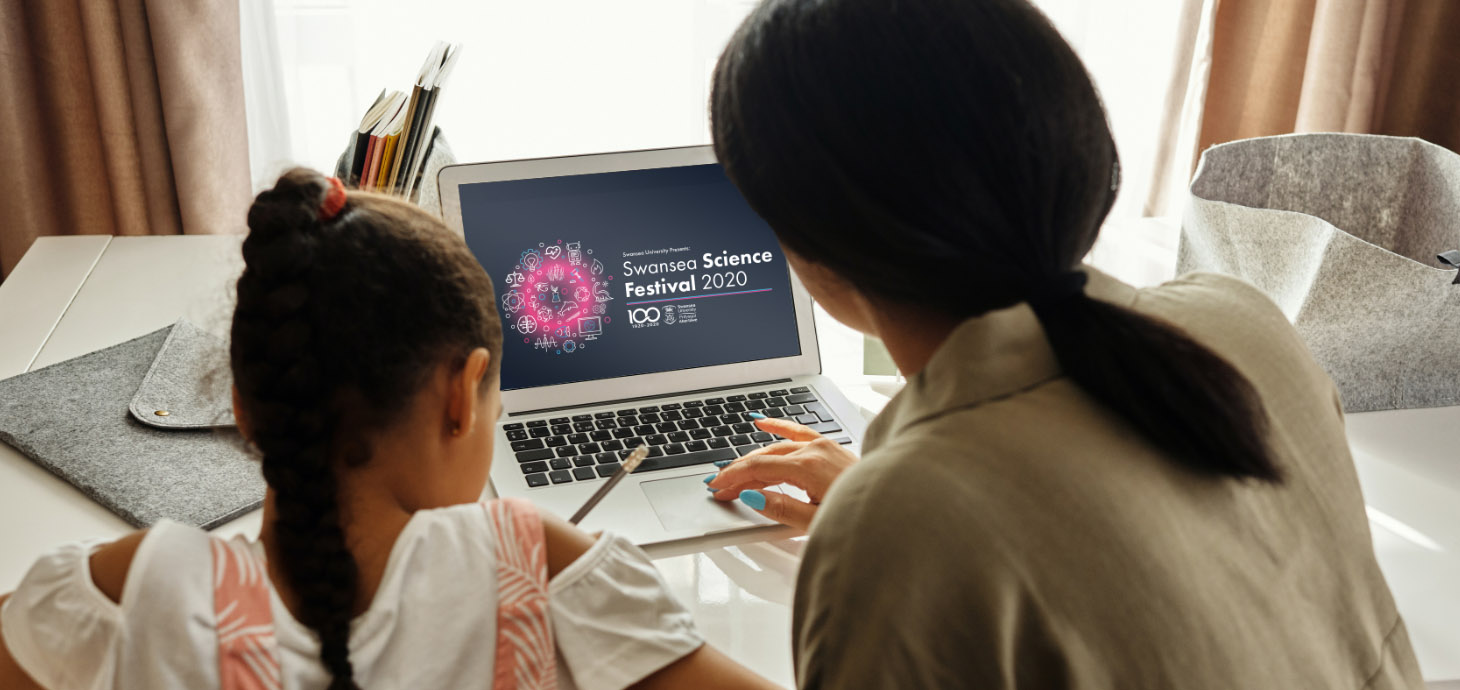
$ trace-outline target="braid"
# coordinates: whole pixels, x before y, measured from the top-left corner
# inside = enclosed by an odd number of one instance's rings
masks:
[[[474,348],[487,348],[494,378],[500,361],[502,334],[491,281],[460,237],[417,207],[383,196],[351,191],[339,211],[321,222],[320,208],[332,186],[315,171],[295,169],[257,197],[248,214],[249,234],[243,244],[244,271],[238,282],[230,356],[240,402],[251,423],[251,439],[262,456],[262,474],[273,492],[272,536],[278,555],[278,571],[297,597],[296,617],[318,635],[321,659],[335,690],[356,689],[348,645],[352,613],[360,591],[360,571],[348,546],[342,517],[339,476],[370,458],[370,434],[398,421],[400,408],[422,388],[441,362],[462,362]]]
[[[318,634],[322,662],[332,676],[331,690],[355,689],[348,648],[349,628],[357,592],[358,567],[347,546],[339,515],[338,484],[332,461],[331,442],[339,423],[329,393],[335,387],[326,377],[320,344],[313,331],[312,264],[318,239],[317,202],[324,190],[287,186],[282,183],[264,194],[249,213],[250,233],[242,248],[247,267],[238,284],[238,303],[234,317],[232,351],[240,392],[249,399],[255,430],[252,439],[263,455],[262,472],[275,494],[276,517],[273,527],[280,558],[279,567],[297,596],[300,621]]]

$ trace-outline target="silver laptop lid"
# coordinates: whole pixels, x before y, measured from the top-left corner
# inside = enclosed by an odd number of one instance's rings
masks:
[[[789,270],[772,230],[748,207],[707,146],[452,166],[442,170],[440,182],[444,219],[459,232],[494,280],[504,329],[503,401],[509,413],[667,394],[817,373],[820,369],[810,298]]]

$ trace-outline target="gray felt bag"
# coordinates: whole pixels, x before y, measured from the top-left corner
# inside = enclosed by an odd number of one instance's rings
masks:
[[[1177,273],[1201,270],[1233,274],[1259,287],[1280,306],[1339,389],[1347,412],[1460,404],[1460,286],[1455,267],[1460,261],[1460,194],[1460,155],[1418,139],[1368,135],[1306,134],[1244,140],[1212,147],[1202,155],[1183,220]]]
[[[0,381],[0,439],[70,483],[136,527],[147,527],[164,518],[208,530],[260,506],[265,490],[258,463],[249,455],[235,429],[231,408],[231,385],[222,341],[184,321],[119,345]]]

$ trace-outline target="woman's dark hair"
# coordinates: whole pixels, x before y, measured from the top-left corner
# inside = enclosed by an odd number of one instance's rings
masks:
[[[299,620],[318,634],[322,661],[333,678],[330,689],[355,688],[348,648],[349,628],[357,594],[357,565],[346,544],[337,494],[337,471],[369,459],[368,433],[383,428],[444,360],[462,366],[472,349],[485,346],[491,354],[487,381],[496,377],[502,338],[491,281],[462,240],[436,219],[412,205],[383,196],[351,192],[339,213],[321,221],[321,208],[331,185],[325,177],[307,169],[294,169],[257,197],[248,214],[249,233],[243,244],[244,271],[237,284],[237,304],[232,323],[231,368],[242,406],[251,423],[251,441],[261,454],[263,475],[274,494],[274,533],[281,558],[278,566],[297,598]]]
[[[1073,272],[1090,249],[1117,193],[1117,152],[1097,92],[1077,56],[1043,15],[1023,0],[767,0],[755,10],[729,42],[716,68],[711,104],[715,150],[731,179],[788,249],[844,278],[876,301],[964,318],[1028,301],[1033,305],[1062,369],[1089,394],[1125,417],[1157,446],[1193,470],[1215,475],[1280,481],[1280,473],[1266,445],[1266,416],[1251,384],[1231,365],[1171,324],[1086,296]]]

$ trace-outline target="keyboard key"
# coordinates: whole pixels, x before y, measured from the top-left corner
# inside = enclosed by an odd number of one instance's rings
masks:
[[[508,430],[505,433],[509,441],[521,441],[529,438],[527,431],[524,429]]]
[[[542,427],[535,427],[529,428],[529,435],[533,438],[544,438],[552,435],[550,430],[544,426]]]
[[[684,442],[689,440],[690,438],[687,432],[681,431],[675,431],[667,434],[666,436],[669,442]]]
[[[638,408],[638,412],[643,413],[652,413],[657,412],[661,409],[657,406],[646,406]]]
[[[693,419],[688,419],[677,422],[678,428],[680,430],[687,430],[696,429],[700,427],[699,423]]]
[[[732,429],[729,425],[721,425],[710,428],[710,430],[713,436],[719,437],[732,435],[734,433]]]
[[[742,457],[755,450],[759,449],[760,445],[756,443],[752,443],[750,444],[735,446],[734,451],[737,457]]]
[[[731,425],[732,430],[738,434],[749,434],[759,430],[751,422],[742,422]]]
[[[573,477],[580,481],[593,480],[597,475],[592,467],[577,467],[572,471]]]
[[[768,394],[765,392],[755,392],[751,393],[747,396],[750,400],[759,400],[768,397]]]
[[[704,402],[700,401],[689,401],[684,403],[684,408],[695,408],[704,406]]]
[[[590,421],[593,419],[593,415],[589,414],[579,414],[571,417],[572,421]]]
[[[663,446],[663,448],[665,455],[674,455],[683,454],[685,451],[684,444],[679,442],[672,442]]]
[[[817,400],[815,396],[808,393],[801,393],[788,396],[787,400],[791,403],[796,404],[811,402],[813,402]]]
[[[678,411],[667,411],[660,414],[661,419],[665,421],[678,421],[684,418],[682,416]]]
[[[596,428],[600,430],[611,430],[617,428],[618,424],[612,419],[600,419],[595,422]]]
[[[573,464],[580,468],[585,467],[589,467],[597,463],[594,456],[584,455],[573,457]]]
[[[590,433],[589,436],[590,440],[595,441],[607,441],[613,438],[610,430],[597,430]]]
[[[567,417],[557,417],[555,418],[551,418],[548,422],[552,425],[568,424],[571,420]]]
[[[610,477],[616,472],[617,472],[621,465],[617,461],[610,464],[601,464],[596,467],[596,471],[599,477]]]
[[[524,429],[524,424],[520,422],[512,423],[505,424],[501,427],[507,431],[520,430]]]
[[[566,470],[558,470],[556,471],[550,472],[548,476],[553,484],[557,484],[568,483],[572,481],[572,475]]]
[[[546,472],[548,469],[548,464],[543,461],[535,461],[531,462],[522,463],[520,467],[524,474],[529,474],[542,472]]]
[[[514,441],[510,444],[513,451],[523,451],[527,450],[540,449],[546,447],[541,439],[530,439],[526,440]]]
[[[820,419],[816,414],[810,413],[798,415],[795,419],[798,423],[810,425],[809,424],[819,423]]]
[[[705,404],[710,406],[723,404],[725,401],[725,399],[721,397],[716,397],[704,400]]]
[[[651,446],[646,457],[659,457],[665,455],[664,446]],[[621,459],[626,459],[628,455],[631,451],[625,450],[620,453]]]
[[[852,439],[849,437],[843,436],[831,438],[839,444],[846,445],[852,443]]]
[[[590,421],[573,422],[573,430],[577,432],[587,432],[592,431],[597,427]]]
[[[678,403],[669,403],[661,405],[661,409],[665,411],[676,410],[680,410],[682,406]]]
[[[600,443],[600,447],[605,451],[614,451],[621,450],[626,447],[624,442],[616,439],[611,440],[607,440]]]
[[[764,400],[751,400],[744,404],[747,410],[751,411],[764,410],[767,406]]]
[[[633,409],[625,409],[619,410],[616,413],[617,416],[631,416],[636,414],[636,411]]]
[[[527,427],[542,427],[547,426],[547,421],[542,419],[535,419],[537,420],[532,420],[525,423]]]
[[[610,419],[615,416],[615,412],[611,411],[605,411],[601,412],[594,413],[593,417],[596,419]]]
[[[706,442],[709,448],[726,448],[730,446],[728,439],[723,437],[713,437],[706,440]]]
[[[730,413],[744,412],[746,409],[745,405],[741,402],[729,402],[724,405],[725,412]]]
[[[613,430],[613,436],[617,439],[631,438],[637,435],[634,429],[630,428],[619,428]]]
[[[689,452],[694,452],[707,450],[709,448],[704,441],[697,440],[693,440],[684,444],[684,449]]]
[[[841,431],[840,425],[834,421],[829,422],[820,422],[816,424],[808,425],[812,430],[824,434]]]
[[[698,418],[703,417],[704,413],[702,408],[686,408],[682,414],[682,418]]]
[[[555,453],[551,450],[547,449],[539,449],[535,450],[530,450],[516,453],[516,458],[519,463],[544,460],[555,457]]]
[[[639,468],[635,470],[636,473],[711,463],[716,461],[733,459],[737,457],[734,451],[727,448],[721,448],[656,458],[645,459]]]
[[[783,415],[782,407],[768,407],[761,411],[762,414],[768,417],[779,417]]]
[[[529,487],[539,487],[548,485],[549,481],[545,473],[538,473],[536,474],[531,474],[526,476],[526,480]]]
[[[649,445],[653,446],[662,445],[669,442],[669,440],[667,436],[663,434],[653,434],[645,437],[644,442]]]
[[[766,403],[768,407],[781,407],[789,404],[785,397],[773,396],[766,399]]]
[[[749,435],[751,440],[762,443],[771,442],[774,438],[770,433],[762,431],[757,431]]]
[[[678,430],[677,422],[660,422],[653,427],[659,432],[666,433]],[[693,420],[685,420],[689,422]]]
[[[769,391],[769,396],[785,396],[789,395],[789,391],[785,389],[778,389]]]
[[[663,421],[658,413],[648,413],[639,415],[639,420],[641,424],[655,424]]]
[[[638,417],[634,415],[627,415],[625,416],[617,417],[616,420],[617,425],[621,427],[632,427],[641,424],[641,423]]]
[[[642,436],[648,436],[657,432],[653,425],[643,424],[645,425],[639,425],[634,428],[635,435]]]
[[[583,433],[574,433],[566,437],[569,443],[578,444],[585,443],[589,441],[587,434]]]
[[[555,470],[561,470],[570,468],[572,466],[572,462],[569,458],[563,457],[555,458],[549,461],[549,467]]]
[[[609,452],[601,452],[595,456],[597,464],[617,464],[620,458],[617,453]]]
[[[726,397],[726,402],[742,402],[747,399],[747,395],[732,395]]]
[[[550,436],[545,439],[546,446],[551,447],[557,447],[565,445],[567,443],[567,439],[562,436]]]
[[[746,445],[752,442],[749,436],[749,432],[744,432],[742,433],[738,433],[730,437],[730,441],[732,444],[737,446],[742,445]]]
[[[566,423],[562,423],[560,424],[555,424],[550,427],[551,430],[554,435],[565,435],[572,432],[572,426]]]
[[[789,417],[799,415],[805,413],[805,408],[800,405],[792,404],[793,405],[788,405],[782,408],[782,414]]]
[[[726,413],[723,407],[719,405],[708,405],[703,409],[706,416],[712,415],[716,416]]]
[[[798,387],[789,388],[789,392],[793,394],[799,394],[810,393],[810,388],[803,386]]]
[[[704,428],[691,430],[688,432],[690,439],[697,439],[701,440],[710,438],[712,435],[710,429]]]
[[[557,457],[570,457],[579,454],[576,447],[572,445],[565,445],[556,449],[556,453]]]
[[[596,442],[589,442],[587,443],[579,444],[578,447],[579,452],[583,454],[595,454],[601,450],[601,447]]]

